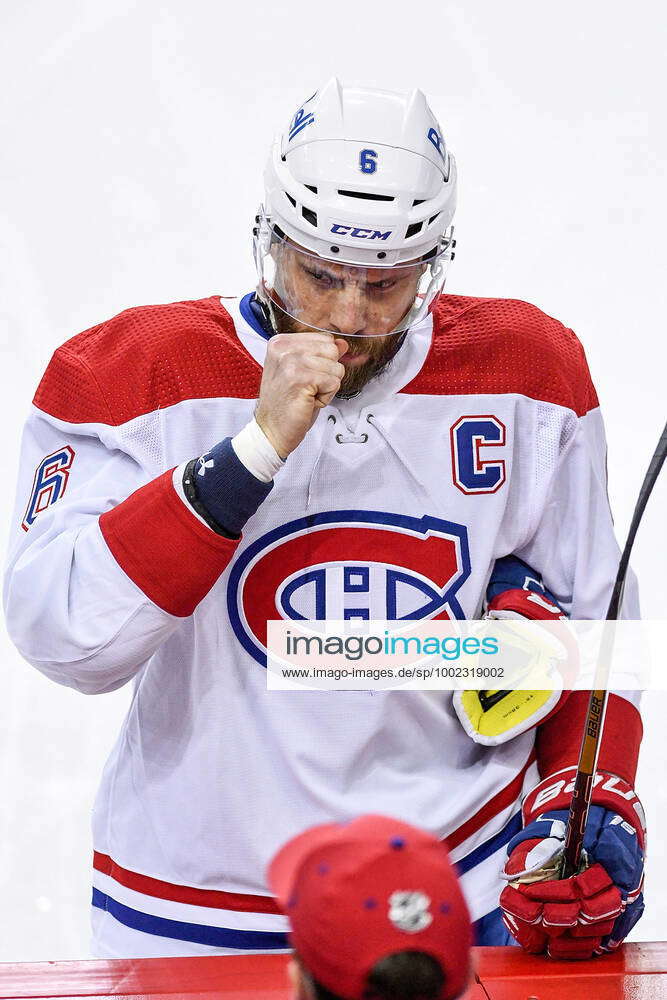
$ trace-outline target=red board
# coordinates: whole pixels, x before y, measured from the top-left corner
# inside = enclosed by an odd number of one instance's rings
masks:
[[[126,997],[138,1000],[209,1000],[213,993],[221,1000],[289,1000],[291,994],[285,975],[287,955],[256,955],[252,956],[63,962],[0,965],[0,998],[91,998]],[[465,1000],[657,1000],[667,997],[667,943],[627,944],[613,955],[578,963],[557,962],[524,954],[517,948],[487,948],[475,950],[477,981],[466,994]]]
[[[667,943],[648,943],[644,944],[627,944],[613,954],[582,962],[557,962],[542,957],[530,956],[515,948],[494,948],[478,949],[478,976],[490,1000],[657,1000],[667,998]]]

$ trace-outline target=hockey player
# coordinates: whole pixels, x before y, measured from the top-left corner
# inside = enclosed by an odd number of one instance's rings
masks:
[[[582,347],[571,331],[526,302],[441,294],[451,250],[457,167],[424,95],[344,88],[334,80],[302,104],[272,149],[266,172],[266,200],[255,221],[258,290],[237,300],[220,298],[130,309],[75,337],[56,351],[37,391],[25,432],[5,593],[8,629],[25,658],[51,679],[93,695],[134,682],[132,705],[105,770],[94,813],[93,949],[99,956],[152,956],[286,948],[286,924],[262,877],[274,849],[305,827],[370,811],[398,816],[445,839],[461,873],[479,944],[508,942],[499,905],[504,862],[506,921],[513,934],[531,950],[587,955],[617,945],[641,913],[643,830],[633,785],[641,732],[638,709],[624,696],[610,698],[589,846],[592,874],[562,882],[538,877],[559,844],[587,699],[524,698],[499,718],[444,692],[269,692],[266,688],[266,621],[272,618],[473,618],[488,599],[489,613],[551,616],[602,617],[619,557],[606,495],[604,432]],[[538,566],[550,591],[530,579]]]

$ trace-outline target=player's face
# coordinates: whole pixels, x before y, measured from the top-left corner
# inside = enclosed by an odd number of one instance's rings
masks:
[[[341,359],[346,371],[339,395],[346,396],[357,393],[386,366],[394,355],[401,333],[392,333],[413,306],[424,265],[384,268],[364,268],[322,260],[288,244],[280,250],[280,295],[277,301],[286,307],[276,310],[280,332],[328,331],[347,340],[349,347]]]
[[[387,268],[358,266],[326,260],[309,253],[291,242],[285,242],[277,249],[279,278],[276,285],[287,312],[307,327],[329,331],[347,337],[383,337],[395,330],[414,304],[420,280],[427,266],[421,262]]]

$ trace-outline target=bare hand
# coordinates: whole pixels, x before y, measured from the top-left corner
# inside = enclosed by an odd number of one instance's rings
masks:
[[[277,334],[269,339],[255,419],[281,458],[285,459],[300,443],[314,423],[320,410],[330,402],[339,390],[346,369],[339,360],[349,348],[346,341],[324,332]]]

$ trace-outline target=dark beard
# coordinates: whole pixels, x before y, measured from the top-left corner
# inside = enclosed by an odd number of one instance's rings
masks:
[[[358,395],[368,383],[387,369],[401,346],[406,333],[402,332],[381,337],[373,337],[367,338],[355,336],[346,337],[342,334],[335,335],[347,341],[350,357],[368,353],[369,359],[361,366],[347,369],[335,398],[348,399]],[[279,333],[294,333],[305,332],[299,323],[278,307],[273,312]]]
[[[385,342],[382,346],[382,352],[375,357],[371,355],[366,363],[358,367],[347,369],[346,373],[341,382],[341,387],[335,398],[349,399],[359,394],[368,383],[386,370],[392,362],[399,347],[398,338],[402,339],[402,335],[392,335],[391,342]],[[361,350],[353,351],[352,356],[365,352]]]

